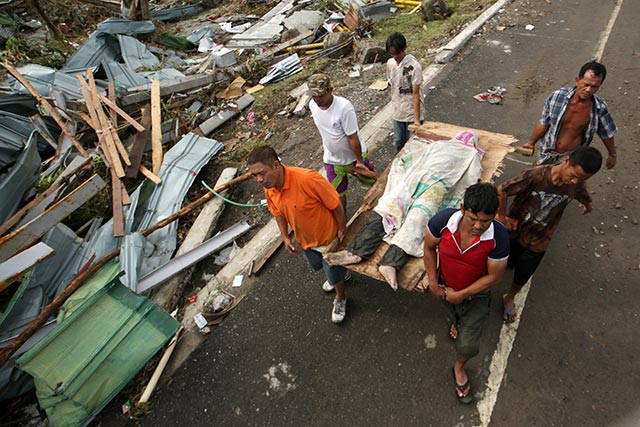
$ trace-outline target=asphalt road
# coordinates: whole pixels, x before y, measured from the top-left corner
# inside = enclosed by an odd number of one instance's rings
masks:
[[[356,276],[348,286],[348,315],[343,325],[330,323],[331,296],[322,292],[323,274],[311,273],[304,259],[279,250],[266,267],[250,293],[152,399],[152,411],[134,423],[114,413],[97,419],[99,425],[183,426],[236,425],[464,426],[479,425],[490,416],[490,426],[581,426],[638,425],[640,375],[635,357],[638,349],[640,261],[639,234],[640,87],[637,77],[640,65],[639,1],[559,0],[529,2],[517,0],[507,6],[504,20],[509,14],[517,25],[497,32],[493,23],[472,41],[438,77],[427,97],[429,119],[527,137],[539,115],[544,99],[553,89],[572,84],[580,66],[595,56],[616,4],[623,3],[602,54],[609,73],[599,93],[608,103],[620,129],[617,136],[619,159],[616,169],[599,173],[588,183],[594,199],[594,212],[583,217],[575,204],[570,206],[532,285],[518,326],[503,327],[500,296],[509,287],[510,273],[494,292],[490,325],[483,338],[480,355],[467,364],[476,401],[485,401],[482,420],[476,405],[463,406],[456,402],[451,371],[454,354],[440,302],[418,293],[395,292],[381,283]],[[473,95],[497,84],[508,89],[502,106],[473,101]],[[513,153],[506,161],[503,178],[515,175],[529,159]],[[490,391],[486,386],[493,362],[501,365],[505,373]],[[373,157],[389,159],[392,152],[385,148]],[[512,350],[502,348],[509,336],[515,336]],[[533,31],[524,30],[526,22],[536,25]],[[605,151],[599,139],[593,145]],[[526,14],[535,7],[535,16]]]

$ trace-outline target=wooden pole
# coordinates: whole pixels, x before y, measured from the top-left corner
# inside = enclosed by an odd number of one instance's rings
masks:
[[[86,269],[93,258],[84,267],[72,280],[62,292],[56,296],[50,304],[44,307],[36,319],[17,337],[7,346],[3,349],[0,349],[0,369],[9,359],[59,308],[67,299],[71,295],[90,277],[111,260],[120,254],[120,248],[119,247]],[[212,192],[208,192],[198,199],[174,213],[170,216],[141,232],[142,235],[146,236],[185,215],[189,213],[209,200],[214,196]],[[247,173],[215,188],[214,191],[221,192],[232,186],[244,181],[252,177],[251,173]]]

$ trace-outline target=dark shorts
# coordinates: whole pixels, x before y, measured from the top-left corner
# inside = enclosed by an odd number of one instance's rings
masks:
[[[328,282],[334,286],[345,278],[347,271],[345,267],[341,266],[331,266],[324,261],[321,253],[313,249],[303,249],[304,253],[311,267],[315,271],[324,270]]]
[[[456,351],[457,355],[470,359],[479,353],[479,343],[483,330],[487,328],[490,310],[491,295],[490,291],[486,291],[468,298],[457,304],[452,304],[447,302],[443,302],[447,308],[448,312],[448,319],[450,323],[455,323],[458,330],[458,336],[455,342]]]
[[[545,252],[535,252],[528,249],[514,239],[510,239],[510,253],[508,261],[508,267],[514,269],[513,283],[518,286],[524,286],[537,269],[545,254]]]
[[[325,162],[325,169],[328,180],[336,190],[341,197],[347,194],[348,183],[348,177],[351,173],[347,166],[327,164]],[[360,181],[367,185],[372,185],[375,181],[374,179],[362,176],[356,176]],[[365,158],[364,159],[364,164],[369,170],[374,171],[374,164]],[[353,165],[355,165],[354,161]]]

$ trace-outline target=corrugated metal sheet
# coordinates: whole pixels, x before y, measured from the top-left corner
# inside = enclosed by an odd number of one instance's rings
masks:
[[[258,82],[262,84],[274,83],[303,70],[303,68],[297,53],[290,56],[273,65],[267,74]]]
[[[66,311],[64,320],[60,321],[57,327],[29,351],[20,357],[17,362],[21,368],[33,376],[40,405],[46,412],[52,427],[84,425],[120,390],[124,387],[135,374],[168,340],[178,329],[179,323],[146,298],[135,294],[121,285],[115,277],[120,268],[115,264],[102,274],[106,283],[96,283],[97,291],[73,312]]]
[[[40,165],[41,160],[37,150],[35,132],[28,139],[24,149],[15,163],[8,172],[0,177],[0,201],[0,223],[2,223],[17,211],[24,194],[37,182]],[[10,255],[15,254],[14,250]]]
[[[72,55],[65,65],[62,70],[73,74],[79,70],[84,71],[88,68],[93,68],[98,66],[102,61],[107,60],[118,61],[121,55],[119,43],[115,36],[109,34],[98,32],[93,32],[87,41]]]
[[[102,33],[113,34],[111,35],[120,34],[130,35],[143,34],[152,34],[155,30],[155,26],[152,21],[134,21],[122,18],[111,17],[98,24],[97,31]]]
[[[144,44],[132,37],[121,35],[117,36],[120,47],[122,58],[129,69],[136,71],[143,69],[150,70],[148,69],[160,68],[160,61],[154,54],[150,52]]]
[[[126,88],[141,86],[150,83],[148,79],[130,69],[124,65],[114,61],[106,60],[101,62],[101,66],[105,73],[109,81],[113,81],[118,86]]]
[[[62,92],[66,99],[82,99],[83,97],[77,80],[74,76],[46,67],[34,64],[29,64],[17,69],[40,94],[46,97],[50,97],[54,89]],[[29,93],[24,86],[11,75],[8,80],[11,87],[14,91],[21,93]]]
[[[131,195],[132,204],[125,214],[125,234],[143,230],[149,227],[180,209],[183,199],[201,168],[207,164],[213,155],[222,149],[224,145],[214,140],[189,133],[165,154],[159,177],[162,179],[163,185],[156,186],[147,181]],[[176,248],[176,234],[178,222],[174,222],[156,231],[145,238],[144,243],[135,242],[131,248],[138,247],[145,250],[143,260],[132,256],[138,251],[131,251],[131,255],[121,255],[120,259],[123,269],[126,273],[122,280],[125,285],[131,289],[135,289],[138,278],[154,270],[168,261]]]

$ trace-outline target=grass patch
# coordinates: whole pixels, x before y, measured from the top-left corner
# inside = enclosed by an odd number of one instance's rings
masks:
[[[400,9],[388,19],[376,23],[373,38],[383,45],[390,34],[397,31],[403,34],[407,40],[407,52],[413,54],[423,64],[427,63],[428,50],[437,47],[434,43],[445,35],[452,33],[459,27],[473,20],[485,10],[487,6],[493,4],[493,0],[447,0],[447,4],[453,13],[451,17],[428,22],[423,21],[420,13],[408,14],[408,9]]]

